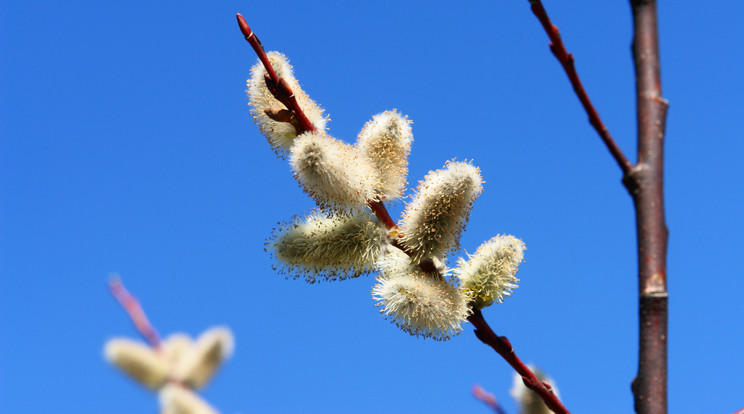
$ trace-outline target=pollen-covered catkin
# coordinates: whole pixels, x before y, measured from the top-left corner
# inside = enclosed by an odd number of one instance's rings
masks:
[[[321,208],[341,210],[348,212],[363,209],[367,201],[374,197],[371,166],[359,154],[356,148],[321,132],[307,132],[298,137],[291,149],[290,158],[290,164],[297,180],[303,188],[316,202]]]
[[[233,336],[230,330],[225,327],[216,327],[208,330],[202,334],[193,345],[190,351],[179,360],[174,368],[174,377],[181,382],[190,386],[195,389],[201,388],[208,382],[225,359],[229,358],[233,349]]]
[[[267,88],[264,77],[266,71],[260,60],[251,70],[251,77],[247,82],[251,111],[254,121],[268,140],[272,148],[279,157],[285,157],[289,151],[297,134],[295,128],[289,122],[279,122],[270,118],[264,111],[271,108],[285,109],[284,105],[276,99]],[[267,55],[278,77],[285,79],[291,88],[297,100],[300,107],[313,125],[319,131],[324,131],[327,120],[318,104],[311,100],[301,88],[293,74],[292,68],[286,56],[277,52],[269,52]]]
[[[469,315],[468,299],[467,295],[440,275],[425,273],[412,263],[407,255],[397,250],[391,250],[379,263],[381,273],[372,292],[382,315],[390,319],[403,330],[415,336],[431,337],[436,340],[446,340],[462,331],[461,325]]]
[[[211,406],[194,392],[184,387],[177,384],[168,384],[162,390],[159,395],[161,407],[161,414],[219,414],[217,410]]]
[[[118,367],[134,379],[151,389],[156,390],[163,386],[168,378],[170,366],[166,358],[155,350],[140,342],[124,338],[115,338],[108,341],[105,346],[104,353],[107,360]]]
[[[304,276],[308,282],[313,283],[320,279],[333,280],[357,277],[373,270],[375,263],[387,241],[387,233],[375,216],[360,212],[353,215],[328,215],[320,211],[314,211],[308,217],[298,218],[281,226],[267,243],[267,250],[271,251],[277,261],[276,268],[282,273],[288,273],[294,277]]]
[[[462,288],[471,296],[471,305],[476,309],[481,309],[490,305],[495,302],[502,303],[504,297],[511,295],[512,290],[517,287],[518,280],[515,276],[518,270],[519,264],[523,261],[525,246],[521,240],[509,235],[500,235],[493,238],[481,245],[473,255],[469,256],[468,260],[460,258],[458,262],[458,267],[453,272],[462,280]]]
[[[374,189],[376,193],[384,199],[391,200],[401,197],[407,184],[406,178],[408,171],[408,158],[412,141],[411,121],[402,116],[396,110],[384,112],[376,115],[366,124],[358,136],[357,147],[362,156],[366,158],[374,171],[375,177]]]
[[[400,225],[403,236],[402,242],[414,255],[417,260],[427,256],[444,257],[450,250],[459,246],[459,238],[468,219],[470,210],[475,199],[482,192],[482,179],[478,168],[466,162],[457,162],[451,161],[446,163],[445,168],[430,172],[418,186],[416,196],[406,207]]]

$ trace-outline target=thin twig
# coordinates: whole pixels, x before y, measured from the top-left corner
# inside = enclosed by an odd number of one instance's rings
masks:
[[[316,129],[307,117],[298,102],[291,88],[285,79],[278,77],[258,37],[254,34],[241,14],[237,13],[236,17],[241,31],[246,39],[260,59],[267,72],[265,77],[265,81],[269,90],[278,101],[285,105],[288,110],[292,112],[294,119],[291,123],[295,128],[297,136],[308,131],[315,131]]]
[[[139,332],[150,344],[153,348],[158,349],[161,343],[160,337],[156,329],[152,326],[136,298],[127,291],[118,277],[112,277],[109,282],[109,287],[110,291],[127,313]]]
[[[558,29],[550,20],[540,0],[530,0],[531,5],[531,9],[542,25],[550,39],[550,49],[565,71],[574,90],[589,118],[589,122],[595,129],[617,163],[625,176],[630,170],[632,165],[625,156],[610,134],[592,103],[577,73],[575,68],[573,55],[567,51],[563,43]]]
[[[486,391],[478,384],[473,386],[472,392],[474,397],[498,414],[507,414],[505,410],[501,406],[498,402],[496,398],[493,394]]]
[[[519,375],[521,375],[525,386],[536,393],[552,411],[558,414],[567,414],[569,412],[553,392],[550,385],[538,379],[530,369],[517,357],[511,344],[506,337],[495,334],[483,317],[482,312],[477,309],[467,318],[476,329],[475,334],[482,342],[491,347],[505,359]]]

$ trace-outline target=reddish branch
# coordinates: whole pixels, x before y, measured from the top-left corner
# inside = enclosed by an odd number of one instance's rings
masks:
[[[575,68],[573,55],[567,51],[562,41],[558,28],[552,24],[540,0],[530,0],[532,10],[544,28],[550,39],[550,49],[562,66],[567,75],[574,90],[589,118],[590,123],[598,133],[600,137],[622,170],[624,174],[627,174],[631,167],[631,163],[627,159],[610,134],[593,105],[589,97],[580,80]]]
[[[532,373],[530,369],[517,358],[508,340],[504,337],[500,337],[494,333],[484,319],[480,310],[476,310],[468,319],[476,328],[475,334],[480,340],[493,348],[522,376],[526,386],[534,391],[543,398],[547,406],[557,413],[569,413],[551,390],[549,385],[541,381]],[[265,78],[268,89],[276,99],[283,103],[296,118],[306,120],[307,124],[301,123],[299,127],[294,123],[298,135],[304,132],[315,130],[298,104],[287,84],[283,79],[278,78],[260,42],[241,15],[237,14],[238,25],[245,38],[251,45],[266,69],[267,73]],[[397,226],[390,216],[383,202],[379,200],[368,200],[368,205],[382,223],[390,230],[394,230]],[[420,261],[419,266],[426,273],[440,274],[432,258],[425,258]],[[273,108],[266,114],[277,120],[287,115],[280,109]],[[395,240],[392,245],[411,255],[411,252]],[[291,95],[291,99],[287,99],[287,95]]]
[[[477,399],[493,410],[496,414],[506,414],[506,411],[501,407],[496,398],[493,394],[489,393],[483,389],[480,385],[477,384],[473,386],[472,392],[475,398]]]
[[[534,374],[516,355],[510,342],[506,337],[497,335],[490,327],[483,317],[482,312],[477,309],[467,318],[476,329],[475,334],[479,340],[491,347],[508,362],[517,373],[522,376],[522,379],[526,387],[538,394],[548,407],[554,412],[558,414],[570,412],[563,405],[555,394],[554,394],[550,385],[538,379]]]
[[[136,298],[129,293],[118,278],[112,278],[109,283],[110,291],[127,313],[137,329],[144,338],[149,342],[152,347],[157,349],[161,343],[159,335],[155,329],[150,323]]]
[[[632,6],[634,27],[633,50],[636,78],[638,138],[638,162],[634,165],[629,163],[607,131],[590,101],[576,73],[571,55],[566,50],[562,42],[557,28],[552,24],[539,0],[530,0],[532,10],[541,23],[551,40],[550,48],[565,70],[571,83],[588,115],[591,123],[605,143],[623,172],[623,182],[633,199],[636,213],[639,269],[639,372],[632,385],[636,412],[640,414],[665,414],[667,410],[667,338],[668,298],[666,278],[666,262],[668,233],[665,221],[663,198],[663,147],[668,103],[661,94],[656,0],[629,0]]]
[[[289,122],[295,127],[297,136],[307,131],[314,131],[315,128],[298,104],[297,100],[287,81],[277,75],[259,39],[252,31],[241,14],[236,15],[240,29],[246,40],[250,44],[261,61],[267,72],[265,78],[267,87],[274,97],[285,106],[292,113],[293,119]]]

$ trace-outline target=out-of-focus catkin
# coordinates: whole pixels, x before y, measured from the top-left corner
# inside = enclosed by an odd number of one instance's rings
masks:
[[[479,169],[468,162],[446,162],[445,168],[430,172],[419,184],[415,198],[406,206],[400,226],[403,237],[402,242],[414,255],[417,260],[427,256],[443,258],[449,252],[459,246],[459,238],[468,219],[470,210],[475,199],[482,191],[482,180]]]
[[[174,368],[174,377],[181,382],[197,389],[201,388],[209,381],[225,359],[229,358],[232,353],[234,341],[231,331],[225,327],[216,327],[208,330],[201,335],[193,345],[189,352],[185,353],[182,358],[178,361]]]
[[[401,197],[407,184],[406,178],[408,171],[408,158],[412,141],[411,122],[394,110],[384,112],[374,116],[364,127],[358,137],[357,146],[362,156],[366,158],[375,173],[375,180],[374,185],[375,191],[382,199],[393,200]]]
[[[118,367],[130,376],[148,388],[156,390],[163,386],[168,379],[170,365],[164,355],[140,342],[124,338],[114,338],[107,342],[104,349],[104,353],[107,360]]]
[[[168,384],[160,391],[159,398],[161,406],[161,414],[219,414],[219,412],[196,394],[192,391],[177,384]]]
[[[299,217],[279,227],[272,238],[267,243],[267,248],[277,259],[277,269],[294,277],[304,276],[308,282],[314,282],[320,279],[332,280],[356,277],[374,270],[375,263],[387,239],[387,233],[375,216],[362,212],[352,215],[327,214],[317,210],[307,217]]]
[[[466,260],[461,258],[458,261],[458,267],[453,271],[462,281],[462,288],[471,296],[471,305],[478,310],[495,302],[502,303],[504,297],[511,295],[512,290],[517,287],[518,280],[515,276],[518,270],[519,264],[523,261],[525,246],[521,240],[509,235],[500,235],[493,238],[481,245],[474,254]]]
[[[247,82],[251,111],[254,121],[268,140],[273,150],[282,158],[287,155],[297,135],[296,131],[292,124],[285,122],[279,122],[270,118],[264,111],[271,108],[285,109],[284,105],[273,97],[266,85],[264,77],[266,71],[260,60],[251,70],[251,76]],[[268,57],[278,77],[285,79],[291,88],[297,100],[300,107],[313,125],[319,131],[324,131],[327,119],[319,105],[309,98],[307,94],[303,91],[293,74],[292,68],[286,56],[277,52],[268,52]]]
[[[470,313],[467,295],[440,275],[425,273],[412,263],[407,255],[397,250],[393,250],[379,262],[381,274],[377,279],[378,283],[373,288],[372,295],[380,308],[380,313],[406,332],[416,336],[430,337],[436,340],[446,340],[462,331],[461,325]]]
[[[303,188],[317,203],[322,208],[339,210],[348,212],[363,209],[366,204],[367,200],[374,197],[373,186],[373,172],[369,164],[359,154],[355,147],[320,132],[308,132],[298,137],[291,148],[290,163],[296,178]]]

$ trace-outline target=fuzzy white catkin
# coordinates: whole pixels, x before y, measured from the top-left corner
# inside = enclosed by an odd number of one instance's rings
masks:
[[[234,339],[231,331],[225,327],[216,327],[208,330],[199,337],[188,352],[184,354],[174,367],[174,378],[196,389],[202,388],[208,382],[224,360],[230,356],[233,350]]]
[[[348,212],[361,209],[366,205],[367,200],[374,197],[372,177],[373,173],[369,164],[358,153],[355,147],[320,132],[308,132],[298,137],[291,149],[290,158],[290,164],[297,180],[303,188],[317,203],[321,208],[342,210]]]
[[[176,384],[168,384],[162,390],[159,395],[161,407],[161,414],[219,414],[219,412],[196,394],[192,391]]]
[[[173,366],[179,361],[184,358],[185,355],[190,352],[193,346],[193,341],[189,336],[183,333],[175,333],[170,335],[162,342],[161,349],[164,356],[170,365]]]
[[[393,200],[401,197],[407,185],[408,161],[412,139],[411,122],[393,109],[376,115],[366,124],[360,133],[356,145],[363,157],[367,159],[375,174],[375,192],[384,199]]]
[[[516,371],[513,375],[513,385],[510,391],[511,396],[517,401],[520,407],[519,414],[551,414],[552,412],[544,403],[540,396],[525,386],[521,376]],[[539,380],[545,382],[550,385],[553,392],[556,396],[559,396],[559,391],[555,384],[554,380],[538,369],[532,364],[528,364],[528,368],[532,371]]]
[[[379,263],[381,273],[372,292],[373,299],[377,300],[382,315],[390,319],[403,330],[415,336],[429,337],[438,340],[446,340],[462,331],[461,325],[469,315],[468,298],[465,293],[448,282],[444,277],[434,274],[426,274],[410,261],[407,255],[397,250],[392,250]]]
[[[481,309],[490,305],[495,302],[502,303],[504,297],[509,296],[519,281],[515,276],[519,265],[523,261],[525,246],[521,240],[509,235],[499,235],[482,244],[473,255],[469,256],[468,260],[458,259],[458,268],[453,271],[462,280],[462,288],[470,294],[472,306],[477,309]]]
[[[275,267],[281,273],[287,273],[294,277],[304,276],[311,284],[319,279],[333,280],[357,277],[373,270],[376,261],[387,240],[387,232],[373,215],[360,212],[353,215],[328,215],[316,210],[306,217],[299,217],[279,227],[267,244],[267,250],[271,251],[278,263]]]
[[[156,390],[163,386],[168,378],[170,367],[166,358],[148,346],[140,342],[124,338],[115,338],[107,341],[104,350],[104,355],[108,361],[145,386],[151,389]]]
[[[482,179],[478,168],[466,162],[457,162],[451,161],[446,163],[445,168],[430,172],[419,184],[415,198],[406,207],[400,225],[400,229],[403,235],[402,242],[414,255],[417,260],[427,256],[444,257],[450,250],[458,247],[460,235],[468,219],[470,210],[475,199],[482,191]]]
[[[264,77],[266,71],[260,60],[251,70],[251,77],[247,82],[251,111],[254,121],[268,140],[272,148],[278,156],[283,157],[288,153],[297,134],[295,128],[289,123],[275,121],[265,114],[264,110],[271,108],[286,109],[284,105],[273,97],[266,85]],[[301,88],[293,74],[292,68],[286,56],[278,52],[268,52],[268,57],[278,77],[283,78],[287,81],[293,92],[300,107],[316,129],[324,132],[327,120],[318,104],[311,100]]]

